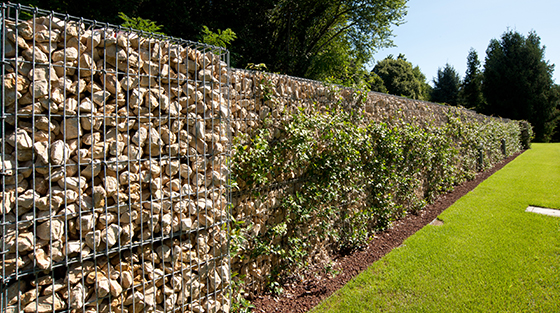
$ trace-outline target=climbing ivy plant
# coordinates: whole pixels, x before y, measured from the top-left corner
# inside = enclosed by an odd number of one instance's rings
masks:
[[[271,289],[278,289],[277,281],[292,275],[307,264],[316,244],[329,244],[334,250],[349,251],[363,247],[375,232],[387,228],[394,221],[408,213],[420,210],[439,195],[450,190],[456,185],[468,179],[472,179],[477,172],[504,158],[501,147],[506,146],[508,155],[521,150],[519,124],[487,118],[476,122],[454,107],[447,110],[447,123],[422,125],[413,124],[400,120],[384,123],[369,120],[361,113],[366,98],[363,94],[355,93],[352,99],[357,99],[352,107],[347,107],[334,87],[329,105],[317,105],[311,112],[302,109],[282,121],[282,136],[273,136],[269,125],[257,130],[251,138],[241,138],[236,141],[232,163],[232,180],[242,183],[244,189],[251,190],[293,177],[299,180],[294,192],[285,194],[276,210],[283,212],[283,220],[269,220],[266,231],[246,237],[252,259],[262,255],[275,256],[278,262],[268,278]],[[263,79],[261,89],[266,101],[274,101],[271,83]]]

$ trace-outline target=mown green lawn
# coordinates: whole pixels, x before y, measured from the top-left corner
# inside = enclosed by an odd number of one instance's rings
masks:
[[[540,206],[560,209],[560,144],[533,144],[533,149],[527,151],[492,176],[441,214],[439,218],[445,222],[442,226],[428,225],[405,241],[403,246],[394,250],[313,310],[314,313],[325,312],[560,312],[560,218],[524,212],[528,205]]]

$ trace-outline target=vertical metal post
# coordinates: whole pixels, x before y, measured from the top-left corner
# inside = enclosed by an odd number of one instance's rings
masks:
[[[478,162],[479,170],[483,170],[484,168],[484,151],[482,147],[479,147],[478,150],[479,153],[478,158]]]

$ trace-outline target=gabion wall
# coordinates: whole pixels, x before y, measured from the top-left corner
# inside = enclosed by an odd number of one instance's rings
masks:
[[[285,136],[284,128],[293,118],[294,114],[302,113],[307,116],[311,116],[317,112],[327,110],[337,102],[337,110],[344,110],[364,116],[366,122],[372,121],[394,125],[414,124],[423,127],[431,126],[442,127],[450,122],[450,116],[460,115],[466,123],[483,128],[491,122],[517,125],[516,121],[486,116],[464,108],[448,106],[375,92],[366,93],[355,90],[300,78],[254,71],[234,69],[231,75],[231,84],[232,140],[234,147],[252,148],[254,138],[264,130],[271,135],[266,137],[270,145],[282,141]],[[289,213],[281,203],[296,192],[305,193],[304,184],[312,178],[304,176],[302,171],[294,170],[289,173],[278,175],[269,175],[266,183],[249,184],[239,177],[236,178],[237,188],[232,191],[232,218],[238,222],[236,232],[242,233],[247,241],[241,243],[236,255],[232,256],[232,272],[239,274],[246,286],[244,290],[254,294],[270,290],[270,282],[283,261],[277,253],[264,252],[254,253],[259,249],[254,242],[263,242],[270,246],[283,244],[286,249],[293,249],[279,236],[270,237],[271,230],[289,218]],[[290,271],[300,271],[295,274],[304,277],[306,269],[332,262],[331,257],[336,252],[333,247],[336,242],[330,238],[322,239],[312,235],[305,243],[305,249],[308,256],[305,260],[306,267]],[[488,167],[505,157],[501,141],[480,148],[484,150],[482,165],[475,163],[479,156],[465,156],[464,167],[470,166],[473,171]],[[520,150],[519,139],[515,135],[507,138],[507,156]],[[293,231],[303,234],[308,234],[309,230],[302,228]],[[356,202],[365,206],[362,198],[355,198]],[[298,277],[288,277],[287,282],[298,280]],[[418,190],[419,198],[423,196],[423,190]]]
[[[0,312],[230,312],[230,273],[239,273],[250,292],[263,291],[274,268],[280,261],[276,255],[250,255],[250,248],[242,251],[230,262],[230,220],[228,205],[236,221],[243,221],[249,236],[257,237],[286,217],[280,206],[282,199],[298,190],[306,180],[298,171],[269,179],[270,183],[254,189],[239,179],[233,194],[228,184],[231,146],[248,142],[261,130],[268,129],[274,140],[282,140],[282,127],[298,112],[311,115],[332,105],[364,115],[366,119],[380,122],[443,125],[449,122],[449,113],[458,113],[469,122],[482,126],[488,118],[467,110],[377,93],[364,93],[304,79],[245,70],[230,70],[228,52],[222,49],[149,33],[138,33],[112,25],[62,15],[4,2],[1,6],[1,74],[3,83],[0,90],[0,232]],[[314,239],[307,243],[310,267],[329,260],[331,242]],[[519,150],[511,143],[511,151]]]
[[[1,9],[1,72],[2,78],[0,115],[1,155],[0,229],[2,236],[0,244],[0,312],[229,312],[228,196],[229,106],[228,82],[229,58],[227,51],[183,40],[146,33],[136,33],[119,27],[11,4],[3,3]]]

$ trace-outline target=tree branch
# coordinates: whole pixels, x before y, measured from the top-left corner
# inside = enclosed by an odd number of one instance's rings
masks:
[[[338,12],[342,4],[341,2],[337,10],[337,14],[333,18],[320,32],[318,36],[314,39],[305,52],[305,55],[309,54],[324,36],[338,20],[342,16],[355,10],[358,10],[365,7],[365,3],[356,7],[349,7],[345,10]],[[327,41],[327,43],[331,41],[337,36],[352,26],[357,24],[354,22],[337,33]],[[319,49],[319,50],[326,45],[324,43]]]
[[[340,30],[332,36],[324,43],[318,48],[319,51],[326,45],[330,42],[335,38],[341,34],[355,25],[357,23],[352,23],[348,25]]]

